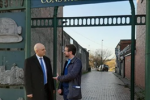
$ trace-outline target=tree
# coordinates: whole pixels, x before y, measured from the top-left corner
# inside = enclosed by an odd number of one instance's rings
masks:
[[[89,65],[90,67],[94,67],[94,61],[93,63],[94,57],[94,55],[90,53],[89,56]]]
[[[113,59],[109,57],[113,56],[112,55],[112,52],[110,50],[106,49],[100,50],[102,49],[97,49],[94,54],[93,57],[93,62],[96,62],[96,67],[99,66],[103,64],[105,64],[106,61],[108,61],[108,59]],[[92,56],[91,55],[91,57],[92,57]]]

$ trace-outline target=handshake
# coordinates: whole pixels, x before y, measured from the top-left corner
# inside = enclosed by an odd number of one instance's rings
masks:
[[[54,80],[58,80],[59,75],[58,72],[56,77],[53,77]]]
[[[53,77],[54,80],[58,80],[59,75],[58,72],[56,77]],[[60,94],[62,94],[62,89],[58,89],[57,92]]]

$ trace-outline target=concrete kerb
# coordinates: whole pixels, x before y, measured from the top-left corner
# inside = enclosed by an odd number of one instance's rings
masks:
[[[140,88],[137,86],[135,86],[135,95],[137,99],[135,100],[145,100],[145,90]],[[126,88],[130,88],[130,81],[126,78],[124,78],[120,75],[114,72],[113,74],[119,78],[124,84],[125,89]]]

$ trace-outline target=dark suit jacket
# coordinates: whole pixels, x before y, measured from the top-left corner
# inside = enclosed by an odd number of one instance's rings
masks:
[[[69,65],[68,66],[68,74],[66,75],[64,75],[64,71],[63,70],[63,75],[58,77],[59,82],[60,80],[59,89],[63,89],[62,82],[68,82],[69,84],[69,93],[67,97],[69,99],[80,99],[82,98],[81,91],[81,82],[82,68],[82,64],[80,60],[76,57],[74,57],[71,61]],[[67,62],[67,60],[65,64],[64,68],[66,66]],[[77,88],[74,86],[78,86]]]
[[[44,85],[44,81],[43,72],[40,64],[36,56],[36,55],[33,56],[25,60],[24,72],[25,80],[24,79],[25,83],[26,92],[27,96],[29,94],[33,94],[33,96],[32,100],[44,100],[45,96],[44,92],[45,90]],[[47,91],[48,97],[49,99],[47,100],[53,100],[53,90],[55,90],[53,77],[52,75],[52,71],[50,59],[48,57],[44,56],[43,59],[44,59],[47,70],[47,75],[48,93]]]

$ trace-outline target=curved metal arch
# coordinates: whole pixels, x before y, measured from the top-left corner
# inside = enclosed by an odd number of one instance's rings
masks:
[[[130,94],[131,100],[134,100],[134,75],[135,61],[135,7],[133,1],[134,0],[129,0],[129,1],[131,8],[131,15],[132,13],[131,21],[132,25],[131,23],[131,41],[132,39],[131,48],[131,90]],[[57,15],[58,7],[55,7],[54,10],[54,22],[53,20],[54,25],[54,57],[53,55],[54,59],[54,66],[57,66],[57,56],[56,58],[57,55],[57,51],[56,53],[57,49],[57,45],[55,45],[55,42],[57,44],[57,23],[56,25],[57,21]],[[54,71],[55,75],[56,73],[56,69],[58,68],[55,68]]]
[[[135,17],[135,8],[133,0],[129,0],[129,1],[131,8],[131,15],[132,13],[131,21],[132,25],[131,23],[131,82],[130,80],[131,84],[131,88],[130,86],[131,90],[130,95],[130,100],[134,100],[134,91],[135,93],[134,86],[135,88],[134,84],[135,78],[135,72],[134,74],[135,68],[135,19],[134,21]]]

